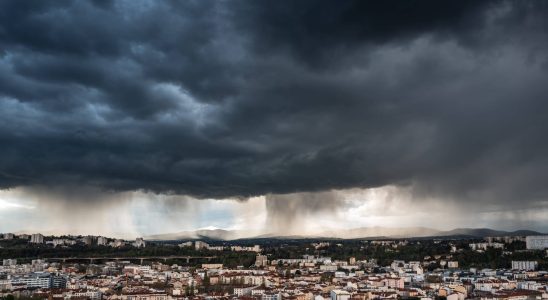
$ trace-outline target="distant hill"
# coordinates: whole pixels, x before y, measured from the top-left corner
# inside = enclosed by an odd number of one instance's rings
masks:
[[[543,233],[529,230],[504,231],[485,228],[461,228],[445,231],[438,230],[426,227],[411,227],[401,228],[383,227],[375,226],[333,231],[325,231],[318,234],[310,235],[287,235],[274,233],[257,235],[252,232],[232,230],[214,229],[204,229],[193,231],[185,231],[174,233],[152,235],[144,238],[151,240],[195,240],[199,239],[204,240],[222,240],[274,238],[279,239],[307,239],[311,238],[315,239],[328,238],[350,239],[365,238],[403,238],[426,237],[447,237],[456,236],[481,238],[491,236],[515,236],[538,235],[543,235]]]
[[[254,235],[241,231],[232,230],[214,229],[202,229],[194,231],[183,231],[175,233],[158,234],[145,237],[145,239],[152,240],[192,240],[196,239],[205,240],[233,240],[238,239],[244,237],[251,237]]]
[[[331,231],[327,231],[318,235],[325,237],[335,237],[351,239],[357,238],[372,237],[391,237],[396,238],[415,237],[419,237],[432,236],[436,235],[439,231],[431,228],[423,227],[401,227],[397,228],[387,227],[382,227],[377,226],[373,227],[366,227],[343,230]]]
[[[537,235],[541,235],[543,234],[535,231],[528,230],[506,231],[495,230],[487,228],[460,228],[447,231],[441,231],[435,236],[458,236],[456,235],[465,236],[481,237],[496,236],[516,236]]]

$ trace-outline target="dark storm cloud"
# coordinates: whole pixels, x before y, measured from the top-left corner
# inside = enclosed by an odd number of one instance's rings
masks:
[[[4,188],[35,185],[73,186],[84,185],[107,190],[127,191],[139,189],[204,197],[238,197],[388,185],[413,185],[416,195],[510,203],[512,199],[544,202],[548,191],[544,179],[548,173],[548,144],[545,137],[548,127],[546,34],[548,6],[541,1],[391,1],[380,3],[357,1],[271,1],[267,2],[247,1],[112,1],[4,1],[0,5],[0,186]]]
[[[395,43],[404,43],[423,34],[433,34],[441,38],[446,37],[464,40],[466,36],[471,37],[471,31],[483,26],[485,10],[494,6],[488,1],[482,2],[465,0],[444,2],[436,1],[341,1],[337,3],[326,1],[269,2],[256,5],[239,7],[238,12],[247,17],[237,18],[236,22],[242,30],[251,31],[255,40],[253,46],[256,50],[268,52],[281,49],[289,51],[303,62],[328,64],[334,66],[340,64],[340,60],[333,57],[343,56],[348,52],[362,49],[356,47],[364,44]]]

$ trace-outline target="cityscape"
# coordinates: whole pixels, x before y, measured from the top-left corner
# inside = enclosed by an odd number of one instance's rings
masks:
[[[100,236],[52,236],[5,233],[0,241],[2,261],[0,269],[0,289],[4,298],[93,299],[254,299],[269,300],[296,299],[300,300],[399,299],[543,299],[548,296],[548,235],[530,236],[492,236],[483,238],[459,236],[440,238],[386,239],[382,238],[317,240],[311,239],[250,239],[227,241],[219,240],[147,241],[141,238],[130,241]]]
[[[0,0],[0,300],[548,300],[548,0]]]

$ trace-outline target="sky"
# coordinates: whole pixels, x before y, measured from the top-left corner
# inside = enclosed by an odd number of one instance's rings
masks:
[[[302,234],[370,226],[402,227],[425,226],[440,229],[463,227],[488,227],[507,230],[528,229],[548,232],[548,50],[548,4],[544,1],[316,1],[141,1],[8,1],[0,1],[0,232],[40,231],[54,233],[100,234],[129,237],[207,228],[217,228],[257,233]]]

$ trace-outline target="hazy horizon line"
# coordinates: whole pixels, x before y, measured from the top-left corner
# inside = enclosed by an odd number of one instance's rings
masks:
[[[364,226],[345,229],[329,229],[321,230],[316,233],[300,234],[284,234],[280,232],[257,232],[252,230],[240,229],[226,229],[210,226],[194,229],[189,229],[172,232],[166,232],[150,234],[137,235],[133,235],[125,233],[116,233],[104,234],[77,233],[65,231],[49,230],[44,231],[26,230],[20,230],[12,232],[2,232],[5,233],[12,233],[16,235],[29,234],[41,234],[45,236],[103,236],[108,238],[125,239],[134,239],[140,237],[159,241],[158,237],[181,234],[195,234],[200,231],[221,231],[234,234],[239,233],[243,235],[227,239],[219,238],[219,240],[231,240],[257,238],[296,237],[311,238],[339,238],[344,239],[367,238],[378,238],[382,237],[393,238],[402,238],[423,237],[436,236],[436,234],[446,233],[459,230],[487,230],[508,233],[515,233],[521,231],[530,231],[544,236],[548,233],[526,228],[522,228],[511,230],[506,230],[488,227],[457,227],[450,229],[440,229],[432,227],[420,226],[405,226],[399,227],[378,226]],[[391,230],[395,232],[385,232],[385,234],[357,236],[351,237],[347,236],[349,232],[359,230],[372,230],[370,229],[386,230]],[[193,237],[189,236],[181,239],[194,239],[207,238],[212,239],[214,238],[198,234]],[[430,230],[430,236],[426,231],[422,235],[417,232],[404,232],[410,230]],[[330,235],[338,231],[343,233],[338,235]]]

